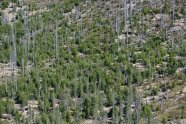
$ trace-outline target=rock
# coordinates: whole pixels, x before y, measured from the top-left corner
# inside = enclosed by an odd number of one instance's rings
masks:
[[[109,113],[112,108],[113,107],[103,107],[103,109],[105,112]]]
[[[122,34],[118,36],[118,39],[121,40],[125,40],[126,38],[124,34]]]
[[[84,18],[88,15],[85,13],[81,15],[81,18]]]
[[[83,123],[86,124],[94,124],[94,120],[87,120]]]
[[[86,55],[82,53],[78,53],[78,56],[82,58],[85,58],[86,56]]]
[[[176,26],[172,27],[171,31],[173,32],[177,32],[182,30],[183,29],[179,26]]]
[[[76,9],[74,9],[76,8],[72,9],[72,14],[76,14]]]
[[[18,110],[21,110],[21,105],[19,104],[14,104],[14,108]]]
[[[2,118],[4,119],[11,120],[13,119],[13,116],[10,114],[2,114]]]
[[[177,68],[176,73],[183,72],[184,72],[185,69],[186,71],[186,67],[182,68]]]
[[[133,67],[141,71],[144,71],[145,67],[142,63],[136,63],[132,65],[134,66]]]
[[[152,22],[155,24],[159,23],[158,24],[162,22],[163,25],[164,23],[164,26],[168,27],[169,26],[169,22],[170,18],[168,15],[164,14],[157,14],[153,17]]]
[[[8,9],[3,10],[3,21],[6,23],[13,22],[11,21],[15,20],[16,14],[14,14],[12,13],[12,9],[10,8],[6,8]]]
[[[167,19],[167,15],[164,14],[160,15],[162,14],[157,14],[153,17],[152,21],[157,21],[161,19],[161,17],[164,18],[166,17]]]
[[[29,100],[28,102],[28,106],[32,108],[38,108],[38,102],[34,100]]]
[[[173,24],[172,31],[175,32],[179,31],[184,30],[186,29],[186,25],[185,24],[184,19],[179,19],[181,20],[175,20],[177,21]]]
[[[186,97],[186,86],[185,86],[182,91],[185,97]]]

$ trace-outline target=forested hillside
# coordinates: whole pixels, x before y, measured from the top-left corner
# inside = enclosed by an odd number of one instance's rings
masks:
[[[186,0],[1,0],[0,3],[0,124],[186,124]]]

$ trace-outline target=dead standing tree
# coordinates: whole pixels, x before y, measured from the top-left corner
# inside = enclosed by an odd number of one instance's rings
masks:
[[[16,75],[17,71],[17,59],[16,44],[16,40],[15,35],[14,24],[12,24],[11,27],[11,32],[13,47],[12,55],[13,69],[13,74],[14,86],[15,90],[14,88],[14,95],[17,91],[17,73]]]
[[[56,20],[55,27],[55,31],[54,36],[55,34],[54,38],[55,36],[55,45],[54,43],[55,54],[56,60],[59,60],[59,50],[58,52],[59,48],[58,37],[58,27],[57,22]]]
[[[128,92],[126,104],[126,124],[131,124],[131,90],[128,89]]]
[[[124,5],[125,10],[124,8],[125,14],[125,28],[126,34],[126,38],[127,48],[128,46],[128,7],[127,0],[125,0]]]
[[[134,120],[134,124],[139,124],[140,120],[140,115],[141,107],[141,103],[140,98],[138,94],[138,90],[135,95],[135,113],[134,117],[135,115]]]

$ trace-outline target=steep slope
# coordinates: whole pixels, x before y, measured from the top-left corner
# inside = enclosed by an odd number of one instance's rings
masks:
[[[138,0],[131,1],[119,0],[101,0],[103,1],[89,0],[64,0],[57,3],[41,1],[48,4],[39,3],[35,2],[23,5],[23,9],[17,12],[16,18],[11,22],[5,23],[2,19],[0,27],[0,48],[2,52],[0,54],[1,67],[0,72],[2,79],[0,86],[0,116],[2,123],[70,123],[128,123],[142,124],[145,123],[183,123],[186,116],[185,100],[186,72],[185,68],[186,62],[186,45],[184,0],[172,0],[168,2],[167,0],[144,1]],[[42,11],[44,7],[48,11]],[[18,6],[16,3],[14,7]]]

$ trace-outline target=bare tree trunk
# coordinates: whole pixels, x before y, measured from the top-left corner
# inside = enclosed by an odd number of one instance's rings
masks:
[[[113,92],[113,94],[112,107],[112,124],[115,124],[115,114],[114,116],[115,113],[115,109],[114,111],[115,107],[115,96]]]
[[[132,0],[130,0],[130,23],[132,26]]]
[[[119,19],[117,9],[116,11],[116,20],[115,23],[116,21],[115,25],[116,23],[115,28],[116,26],[115,30],[116,28],[116,33],[119,34]]]
[[[7,78],[6,72],[6,68],[4,66],[3,71],[3,76],[5,84],[5,91],[7,94],[8,89]],[[5,62],[4,63],[5,65]]]
[[[74,116],[75,121],[77,121],[77,71],[76,74],[74,84],[74,105],[75,115],[74,113],[75,118]]]
[[[172,27],[175,19],[175,0],[173,0],[172,7],[172,23],[171,21],[172,25]]]
[[[86,96],[89,96],[89,76],[88,76],[88,80],[87,80],[87,90],[86,90]],[[88,72],[89,73],[89,72]],[[89,74],[88,74],[89,75]]]
[[[128,93],[126,107],[126,124],[131,124],[131,90],[128,90]]]
[[[127,0],[125,0],[125,23],[126,37],[126,42],[128,48],[128,7]]]
[[[135,99],[135,115],[134,124],[139,124],[140,119],[140,115],[141,105],[140,100],[138,96],[138,94],[137,92]]]
[[[54,49],[55,47],[56,60],[59,60],[59,56],[58,47],[59,49],[58,43],[59,45],[58,40],[58,29],[57,22],[56,20],[55,27],[55,44]]]
[[[52,106],[53,114],[53,118],[54,120],[52,121],[56,122],[56,110],[55,105],[56,101],[55,97],[55,93],[53,91],[52,96]]]
[[[22,59],[22,74],[24,78],[24,75],[25,71],[24,70],[25,66],[24,61],[24,56]]]
[[[160,9],[161,19],[160,23],[160,27],[162,27],[163,17],[162,13],[163,15],[163,4],[162,0],[160,2],[160,7],[161,5]]]
[[[17,71],[17,57],[16,44],[16,40],[14,32],[14,26],[12,23],[11,27],[12,35],[13,49],[13,54],[12,52],[13,58],[13,70],[14,74],[13,72],[14,78],[13,76],[14,80],[15,92],[17,92],[17,73],[16,75]]]

